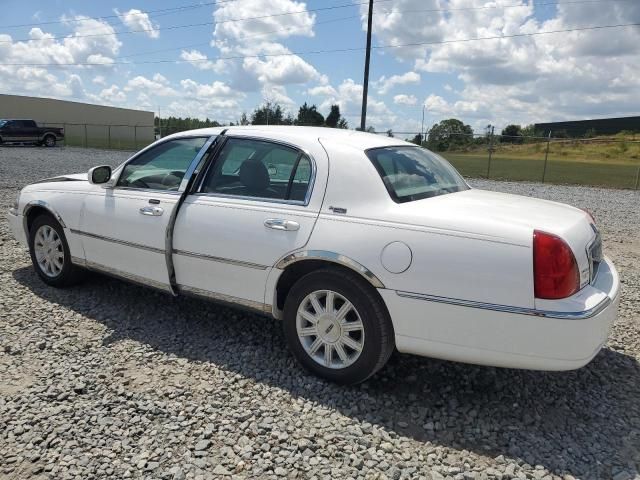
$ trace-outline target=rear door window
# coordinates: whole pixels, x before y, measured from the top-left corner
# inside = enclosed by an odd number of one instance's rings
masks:
[[[200,192],[254,198],[299,201],[304,201],[310,188],[312,169],[310,159],[297,149],[276,143],[261,140],[230,138],[226,142],[214,164],[207,173]]]

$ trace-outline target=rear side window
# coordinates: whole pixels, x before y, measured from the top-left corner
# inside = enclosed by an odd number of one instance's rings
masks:
[[[423,148],[406,146],[370,149],[366,153],[378,171],[391,198],[398,203],[402,203],[465,190],[469,188],[459,173],[443,158]]]
[[[207,174],[201,189],[202,192],[265,199],[304,201],[310,186],[312,169],[309,158],[301,152],[291,147],[266,141],[230,138],[225,144],[214,164]]]

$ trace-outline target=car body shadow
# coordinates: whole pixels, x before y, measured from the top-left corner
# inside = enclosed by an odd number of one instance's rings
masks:
[[[294,396],[316,402],[361,422],[368,422],[414,440],[495,457],[501,455],[534,465],[541,465],[560,476],[567,471],[584,478],[609,478],[613,467],[634,464],[640,451],[640,430],[638,410],[640,403],[640,365],[633,357],[605,348],[588,366],[573,372],[540,372],[483,367],[396,354],[385,368],[366,383],[351,388],[330,384],[301,371],[288,351],[278,321],[191,298],[178,298],[98,275],[89,275],[83,285],[59,291],[43,284],[30,267],[13,271],[15,280],[41,298],[58,304],[106,326],[110,333],[101,341],[104,348],[125,339],[142,343],[158,351],[192,361],[209,363],[252,380],[284,389]],[[611,436],[611,422],[615,422],[617,435]]]

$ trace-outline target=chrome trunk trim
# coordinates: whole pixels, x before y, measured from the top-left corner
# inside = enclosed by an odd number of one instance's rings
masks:
[[[590,318],[597,315],[605,309],[613,301],[608,297],[604,298],[600,303],[590,309],[576,312],[568,312],[541,310],[512,306],[496,304],[446,297],[415,293],[403,291],[396,291],[397,296],[433,302],[449,304],[458,306],[488,310],[521,315],[535,316],[549,318],[571,320],[581,320]]]

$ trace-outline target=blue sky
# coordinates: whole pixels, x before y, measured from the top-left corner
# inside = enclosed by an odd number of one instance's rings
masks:
[[[366,6],[359,0],[223,0],[218,3],[187,0],[96,2],[65,0],[30,1],[4,0],[0,31],[0,93],[25,94],[160,111],[164,115],[208,117],[223,122],[233,121],[266,100],[277,101],[294,114],[303,102],[315,103],[325,115],[333,102],[339,104],[351,127],[358,126],[364,57],[363,50],[314,54],[294,53],[364,47]],[[640,2],[633,0],[537,0],[376,0],[375,7],[373,45],[424,44],[410,47],[374,49],[371,63],[369,124],[379,130],[418,131],[424,104],[427,127],[443,118],[459,117],[478,131],[489,122],[499,127],[514,123],[639,114],[640,82],[640,27],[628,27],[468,42],[460,40],[640,22]],[[221,61],[219,57],[243,57]]]

